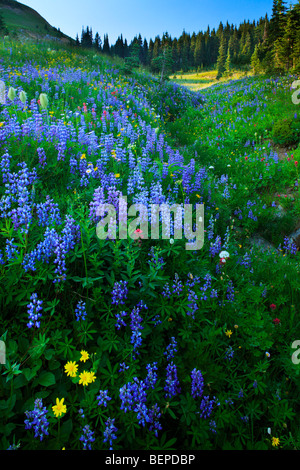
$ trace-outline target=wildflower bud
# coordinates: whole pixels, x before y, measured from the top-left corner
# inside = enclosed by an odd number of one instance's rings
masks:
[[[12,87],[10,87],[8,93],[8,97],[12,102],[16,97],[16,90]]]
[[[47,95],[45,93],[41,93],[39,97],[40,103],[42,109],[46,109],[48,107],[48,103],[49,103]]]
[[[19,95],[19,98],[22,103],[25,104],[27,99],[27,94],[23,91],[21,91]]]

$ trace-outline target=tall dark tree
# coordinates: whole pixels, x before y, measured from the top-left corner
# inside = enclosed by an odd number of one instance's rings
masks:
[[[225,70],[225,64],[227,55],[226,52],[226,39],[224,34],[222,34],[220,40],[220,44],[218,57],[217,62],[217,80],[221,78]]]
[[[110,52],[110,48],[108,34],[104,34],[103,42],[103,46],[102,51],[104,54],[108,54],[109,56]]]
[[[101,40],[100,36],[98,32],[96,32],[94,40],[94,46],[97,51],[100,51],[101,49]]]
[[[272,45],[282,34],[284,29],[286,17],[286,13],[287,9],[286,6],[286,2],[282,0],[273,0],[272,15],[270,22],[270,29],[269,36],[270,44]]]

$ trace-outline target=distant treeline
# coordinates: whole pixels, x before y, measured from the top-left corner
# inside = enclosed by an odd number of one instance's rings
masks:
[[[201,69],[217,67],[219,78],[224,74],[229,74],[232,68],[252,67],[255,71],[300,71],[300,0],[293,6],[286,7],[286,2],[279,0],[274,0],[271,19],[267,15],[256,21],[245,21],[238,26],[227,23],[225,25],[221,22],[216,30],[208,27],[206,31],[190,34],[184,31],[179,38],[173,38],[166,32],[161,36],[156,36],[154,40],[143,40],[140,34],[132,39],[129,45],[121,34],[114,45],[110,45],[108,35],[104,35],[103,41],[97,32],[94,38],[91,28],[82,29],[81,39],[77,36],[76,42],[78,46],[93,48],[104,53],[124,58],[129,65],[136,66],[142,65],[149,68],[153,73],[165,73],[186,72],[192,69],[200,71]]]

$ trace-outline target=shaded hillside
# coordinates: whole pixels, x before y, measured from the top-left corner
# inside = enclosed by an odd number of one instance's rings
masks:
[[[75,43],[75,41],[51,25],[38,13],[33,9],[14,0],[0,0],[0,14],[2,16],[10,36],[18,38],[22,40],[31,39],[45,39],[56,40],[67,43]]]

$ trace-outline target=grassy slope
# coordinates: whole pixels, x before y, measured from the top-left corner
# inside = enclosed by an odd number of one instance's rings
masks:
[[[14,0],[0,0],[0,12],[10,33],[14,33],[21,37],[44,38],[48,35],[52,37],[61,39],[71,43],[75,41],[53,27],[38,13],[33,9]]]
[[[244,77],[246,73],[237,71],[232,73],[231,77],[225,77],[219,80],[216,79],[217,73],[216,69],[209,71],[205,71],[196,73],[185,73],[183,74],[179,73],[170,76],[170,79],[175,82],[188,88],[193,91],[197,91],[202,89],[207,88],[218,83],[227,82],[230,80],[235,80]]]

